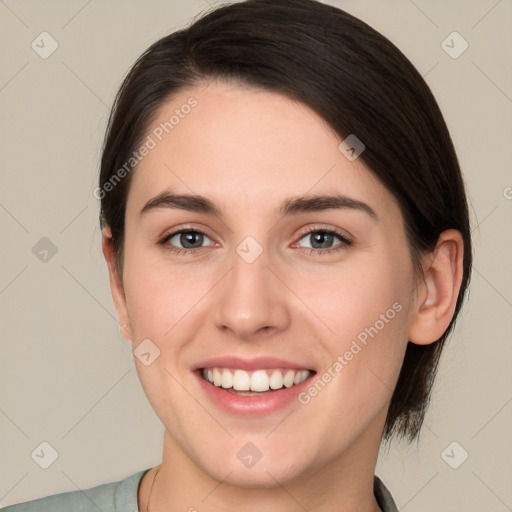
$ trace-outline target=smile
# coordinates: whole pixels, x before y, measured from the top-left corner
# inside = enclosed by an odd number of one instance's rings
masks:
[[[297,404],[296,398],[299,393],[309,386],[317,371],[311,367],[305,366],[304,362],[288,360],[271,356],[261,356],[249,359],[231,355],[220,355],[198,361],[191,369],[202,397],[213,406],[233,416],[253,417],[259,417],[283,411]]]
[[[283,387],[288,388],[303,382],[311,375],[312,371],[304,369],[259,369],[252,371],[218,367],[212,368],[203,368],[201,374],[204,379],[215,386],[223,388],[231,392],[247,392],[245,393],[239,393],[246,395],[263,393],[282,389]]]

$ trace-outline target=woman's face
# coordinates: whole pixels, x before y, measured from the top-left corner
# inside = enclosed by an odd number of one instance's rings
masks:
[[[393,195],[357,159],[351,160],[338,148],[341,141],[312,110],[281,95],[217,82],[184,91],[163,106],[147,134],[147,153],[134,172],[127,201],[123,277],[125,303],[118,301],[118,310],[136,350],[136,366],[144,391],[167,432],[169,442],[209,476],[240,485],[267,485],[274,478],[281,483],[378,448],[390,398],[402,363],[412,317],[415,281],[401,214]],[[227,391],[233,375],[237,387],[277,388],[253,393]],[[203,368],[215,383],[209,383],[202,377]],[[174,196],[201,196],[193,200]]]

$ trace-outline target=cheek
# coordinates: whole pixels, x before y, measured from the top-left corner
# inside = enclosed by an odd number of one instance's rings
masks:
[[[378,330],[382,330],[384,320],[387,331],[390,331],[387,320],[403,319],[404,315],[396,315],[399,306],[392,307],[397,302],[404,306],[403,302],[407,297],[411,287],[407,261],[396,261],[394,255],[378,258],[362,258],[357,262],[340,265],[337,269],[327,266],[314,272],[305,272],[294,279],[294,289],[297,293],[331,332],[331,337],[326,329],[325,342],[333,349],[338,350],[343,348],[346,341],[354,338],[377,323]],[[381,319],[382,314],[385,318]]]
[[[311,309],[319,312],[322,320],[330,329],[322,339],[327,356],[323,370],[317,377],[321,382],[306,391],[303,402],[316,400],[319,407],[321,402],[336,405],[329,408],[330,421],[342,421],[348,417],[358,418],[361,425],[371,418],[390,399],[399,373],[407,343],[408,304],[411,287],[411,276],[407,258],[400,259],[391,254],[369,264],[361,262],[359,267],[354,265],[330,274],[322,280],[324,286],[309,287],[308,298]],[[325,398],[315,399],[317,395]],[[307,293],[304,288],[301,293]]]
[[[193,271],[192,266],[171,264],[167,265],[163,263],[161,255],[157,257],[150,251],[134,248],[126,251],[124,286],[128,311],[135,340],[148,337],[161,340],[173,337],[173,329],[179,325],[181,335],[183,335],[183,329],[194,316],[194,308],[213,285],[215,276],[210,276],[197,272],[195,266]]]
[[[183,267],[162,264],[162,258],[155,258],[151,251],[140,249],[134,244],[127,246],[125,262],[124,285],[128,312],[132,330],[132,341],[134,350],[146,340],[150,340],[156,347],[148,345],[152,360],[146,365],[134,355],[136,370],[144,392],[153,409],[167,429],[174,432],[181,432],[183,428],[183,415],[172,413],[181,410],[182,404],[187,402],[188,396],[178,383],[183,382],[183,374],[179,372],[182,351],[187,339],[191,337],[190,326],[194,324],[194,306],[206,291],[203,283]]]

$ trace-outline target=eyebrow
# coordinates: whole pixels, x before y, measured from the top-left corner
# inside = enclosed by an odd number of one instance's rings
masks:
[[[313,212],[330,209],[349,209],[363,212],[367,214],[376,221],[380,220],[374,210],[367,204],[361,201],[337,194],[338,195],[324,195],[302,196],[285,199],[280,207],[279,212],[282,216],[297,214],[307,212]],[[212,201],[206,197],[194,194],[178,194],[166,191],[151,199],[145,204],[140,213],[141,215],[156,209],[168,208],[173,209],[179,209],[221,217],[222,213],[221,209]]]

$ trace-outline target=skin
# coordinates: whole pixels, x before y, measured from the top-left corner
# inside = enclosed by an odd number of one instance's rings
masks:
[[[280,94],[215,81],[179,93],[161,107],[151,129],[167,119],[193,95],[199,103],[142,161],[133,174],[127,202],[122,280],[115,263],[109,228],[103,230],[103,249],[109,268],[111,288],[124,337],[136,347],[147,337],[160,349],[160,355],[147,367],[135,358],[136,369],[147,398],[165,427],[162,464],[145,475],[138,490],[139,509],[144,512],[157,468],[148,511],[184,511],[193,507],[214,512],[242,508],[247,512],[266,510],[293,511],[380,511],[373,495],[373,477],[388,406],[400,369],[408,340],[420,344],[432,343],[442,335],[452,318],[462,277],[463,242],[458,231],[443,231],[435,252],[423,256],[425,279],[416,280],[405,235],[403,217],[393,196],[358,159],[350,161],[337,149],[341,140],[313,110]],[[204,358],[222,355],[248,357],[268,355],[300,362],[322,374],[349,348],[352,341],[398,301],[403,309],[305,406],[297,402],[273,414],[249,419],[224,412],[207,400],[190,369]],[[336,192],[368,204],[379,216],[377,221],[363,211],[345,208],[299,213],[282,217],[277,208],[289,197]],[[170,188],[176,193],[193,193],[207,196],[223,210],[220,217],[177,209],[159,208],[140,215],[142,208],[152,198]],[[202,249],[174,255],[160,239],[184,227],[203,231]],[[318,227],[338,230],[354,243],[324,255],[306,231]],[[250,265],[236,253],[236,247],[249,235],[264,249],[261,255]],[[263,453],[259,463],[248,469],[238,460],[236,452],[249,441]],[[172,239],[175,248],[182,248],[179,236]],[[341,242],[334,237],[328,249]]]

